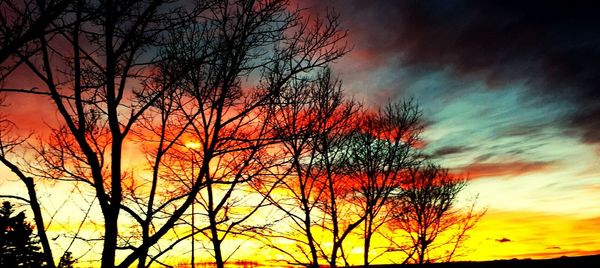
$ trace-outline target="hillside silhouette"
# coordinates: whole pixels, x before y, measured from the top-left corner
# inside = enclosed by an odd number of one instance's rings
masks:
[[[530,259],[522,259],[500,260],[476,262],[460,262],[440,263],[426,264],[420,265],[416,264],[402,265],[376,265],[372,267],[381,268],[404,267],[451,268],[473,268],[477,267],[496,268],[534,268],[538,267],[542,268],[560,268],[583,267],[597,267],[600,263],[600,255],[592,255],[588,256],[568,257],[562,257],[550,259],[542,259],[538,260]]]

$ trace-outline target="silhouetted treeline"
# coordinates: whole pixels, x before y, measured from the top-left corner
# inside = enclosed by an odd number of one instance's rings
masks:
[[[33,138],[15,134],[18,123],[3,115],[0,119],[0,160],[23,184],[27,198],[2,192],[1,196],[29,204],[47,265],[55,268],[54,245],[46,236],[48,214],[35,186],[47,182],[68,182],[83,202],[68,200],[81,208],[78,227],[59,239],[70,248],[78,242],[98,250],[100,256],[86,256],[104,267],[147,267],[164,263],[173,249],[191,241],[191,264],[200,245],[221,268],[241,247],[227,246],[245,238],[260,243],[286,256],[287,262],[311,266],[348,264],[350,237],[361,237],[364,266],[387,253],[401,253],[398,262],[450,261],[466,237],[468,232],[482,215],[471,206],[465,210],[454,206],[466,180],[436,164],[424,154],[420,134],[425,126],[416,100],[393,100],[380,107],[369,107],[349,97],[329,66],[349,51],[346,36],[334,11],[310,14],[285,0],[230,0],[20,1],[0,0],[0,43],[4,46],[0,53],[0,90],[28,98],[41,94],[53,108],[57,122],[44,125],[49,135]],[[375,254],[372,242],[375,235],[390,242]],[[31,78],[36,87],[18,87],[21,74]],[[89,224],[98,228],[99,232],[82,232]],[[17,88],[3,87],[8,80]],[[66,249],[63,259],[73,259]],[[59,190],[50,189],[50,194],[61,195]]]

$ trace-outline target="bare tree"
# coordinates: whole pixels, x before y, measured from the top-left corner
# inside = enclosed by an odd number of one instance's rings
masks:
[[[137,121],[162,95],[162,90],[143,86],[160,58],[156,56],[156,50],[160,48],[166,31],[178,26],[180,22],[190,18],[196,10],[196,6],[188,13],[182,12],[182,3],[178,6],[170,1],[70,1],[69,13],[61,15],[59,30],[36,36],[37,49],[26,53],[19,49],[13,52],[43,84],[46,88],[38,90],[18,89],[12,91],[47,95],[51,98],[64,124],[53,129],[53,140],[38,149],[41,159],[40,174],[50,178],[72,180],[91,186],[98,200],[103,216],[103,220],[102,267],[113,267],[118,246],[120,212],[123,208],[123,183],[129,179],[123,167],[123,146]],[[154,244],[166,232],[157,232],[153,238],[147,241],[147,246]],[[130,256],[138,256],[144,252],[143,247],[139,247]]]
[[[314,72],[346,53],[346,47],[340,43],[346,34],[339,30],[336,16],[329,16],[312,21],[301,19],[299,11],[288,11],[288,1],[223,1],[210,8],[206,18],[216,52],[207,62],[189,73],[182,86],[190,101],[185,105],[183,115],[191,123],[185,137],[197,145],[191,150],[196,163],[202,163],[195,181],[204,185],[198,196],[198,203],[208,221],[209,232],[203,233],[211,242],[213,256],[218,267],[222,267],[234,250],[225,255],[221,246],[224,240],[231,236],[246,235],[250,230],[265,227],[245,224],[260,208],[267,205],[267,197],[279,181],[274,171],[281,161],[276,155],[279,138],[272,128],[273,112],[275,101],[289,85],[310,76]],[[195,59],[182,57],[183,65]],[[175,47],[185,52],[193,49]],[[253,190],[262,189],[263,196]],[[251,83],[253,79],[258,79],[257,83]]]
[[[364,242],[364,248],[363,265],[368,266],[370,262],[369,254],[372,236],[386,221],[388,211],[386,211],[389,198],[393,193],[399,191],[403,183],[404,170],[416,165],[421,161],[420,152],[416,147],[420,141],[419,136],[423,128],[421,120],[421,112],[416,104],[409,100],[402,102],[388,104],[375,113],[367,113],[362,117],[360,129],[353,133],[347,149],[349,156],[345,164],[346,168],[345,172],[352,180],[351,189],[357,195],[351,201],[360,206],[365,217],[363,234]]]
[[[394,225],[410,234],[419,233],[413,250],[422,264],[438,232],[449,229],[453,200],[464,184],[449,179],[447,191],[440,168],[418,168],[411,165],[419,155],[414,149],[420,132],[419,111],[411,102],[388,105],[378,113],[357,117],[358,104],[344,99],[340,83],[325,67],[348,52],[336,17],[332,12],[322,17],[305,18],[301,10],[294,10],[286,0],[226,0],[26,1],[22,3],[0,0],[0,63],[12,57],[14,62],[3,67],[1,80],[11,79],[16,68],[25,67],[41,86],[37,88],[2,88],[2,91],[42,95],[50,99],[60,119],[60,124],[50,124],[52,134],[34,146],[39,160],[24,173],[5,156],[25,139],[2,137],[0,160],[25,183],[47,259],[52,260],[32,177],[68,181],[91,191],[102,213],[101,267],[150,266],[181,242],[203,234],[219,268],[237,251],[223,248],[223,242],[232,237],[251,237],[272,223],[253,223],[253,217],[266,206],[274,205],[288,217],[303,235],[298,241],[306,258],[300,262],[315,266],[324,258],[335,268],[341,255],[345,262],[344,240],[364,223],[364,264],[368,265],[371,236],[387,218],[389,197],[396,192],[395,204],[405,210],[393,212]],[[447,203],[418,206],[406,206],[423,201],[422,188],[448,199]],[[464,231],[453,242],[457,247],[478,218],[474,216],[461,221]],[[408,224],[411,213],[424,217],[432,213],[442,219]],[[140,166],[126,165],[127,154],[145,156],[146,162]],[[292,194],[292,199],[271,196],[272,191],[282,189]],[[191,222],[192,228],[169,242],[166,234],[179,234]],[[317,230],[328,234],[326,239],[316,239],[312,233]],[[116,260],[117,252],[124,252],[122,260]],[[7,131],[11,126],[3,122],[2,128]],[[410,181],[401,183],[407,173]],[[428,212],[438,206],[438,212]]]
[[[312,267],[318,267],[321,254],[317,240],[313,233],[313,228],[320,225],[324,217],[321,204],[326,193],[326,184],[324,180],[326,171],[321,168],[320,142],[323,134],[332,135],[342,129],[349,129],[347,123],[352,120],[358,108],[356,104],[344,97],[340,81],[333,77],[330,70],[326,69],[313,80],[306,79],[298,81],[288,87],[276,99],[277,107],[274,112],[273,127],[280,139],[280,145],[284,153],[283,158],[288,159],[285,175],[278,188],[280,194],[276,196],[269,196],[270,202],[288,217],[284,223],[290,231],[269,230],[269,234],[261,233],[268,238],[290,240],[296,242],[297,247],[291,249],[278,246],[270,240],[266,241],[269,246],[285,254],[297,264],[303,264]]]
[[[35,224],[37,228],[37,236],[39,237],[43,252],[43,257],[48,267],[56,267],[53,257],[52,250],[46,232],[46,227],[35,187],[34,179],[26,174],[11,158],[10,154],[15,152],[24,143],[25,143],[28,137],[16,137],[10,133],[14,131],[14,124],[3,115],[0,113],[0,162],[5,166],[22,181],[27,190],[28,199],[23,199],[17,196],[0,195],[3,197],[10,197],[17,198],[28,203],[32,210]],[[0,105],[3,105],[4,97],[0,97]]]
[[[40,158],[37,173],[48,178],[73,181],[92,188],[103,214],[102,267],[114,267],[116,251],[129,251],[118,266],[127,267],[137,261],[139,267],[145,266],[149,252],[168,232],[175,232],[191,205],[199,201],[206,213],[210,241],[217,265],[222,268],[226,260],[221,251],[221,243],[229,235],[241,234],[248,227],[242,224],[264,204],[264,197],[246,209],[239,209],[239,197],[256,182],[266,181],[275,162],[269,155],[268,147],[276,142],[269,128],[269,107],[284,85],[311,73],[343,55],[347,48],[341,43],[346,34],[340,30],[335,15],[315,20],[303,19],[298,11],[290,11],[288,2],[283,0],[195,1],[82,1],[72,2],[68,14],[62,16],[59,29],[37,37],[38,48],[25,54],[21,49],[13,52],[44,85],[44,89],[6,89],[2,90],[45,95],[51,98],[63,122],[52,129],[52,136],[36,149]],[[151,176],[142,178],[141,172],[124,166],[125,144],[147,141],[145,151],[151,170]],[[118,230],[122,222],[134,222],[141,232]],[[179,166],[173,164],[177,156],[188,155],[184,160]],[[149,262],[166,252],[159,248]],[[204,228],[196,228],[188,235],[193,236]],[[191,141],[195,146],[184,146]]]
[[[409,247],[404,249],[407,254],[407,259],[420,264],[441,260],[449,261],[466,237],[466,233],[473,227],[485,212],[475,212],[474,204],[464,211],[456,207],[458,195],[466,185],[466,180],[449,174],[448,170],[431,163],[425,163],[420,166],[409,168],[407,172],[407,178],[402,193],[394,197],[392,205],[395,209],[390,223],[392,228],[404,232],[409,239]],[[434,254],[435,249],[442,249],[443,253]]]
[[[347,237],[364,221],[365,217],[356,212],[355,206],[349,202],[354,196],[351,179],[344,172],[348,154],[347,148],[351,140],[351,135],[359,125],[357,117],[361,108],[358,104],[352,101],[336,105],[335,98],[329,100],[324,93],[319,100],[320,106],[324,107],[323,111],[331,115],[321,115],[328,120],[322,122],[311,144],[316,149],[315,162],[315,172],[314,176],[323,192],[318,197],[317,206],[321,212],[316,217],[319,222],[319,228],[323,231],[329,232],[329,241],[316,241],[321,256],[328,261],[330,266],[336,267],[340,256],[344,259],[344,262],[348,265],[344,250],[344,243]],[[328,77],[324,82],[331,88],[335,89],[341,86],[341,82]],[[331,248],[328,252],[323,244],[331,243]]]

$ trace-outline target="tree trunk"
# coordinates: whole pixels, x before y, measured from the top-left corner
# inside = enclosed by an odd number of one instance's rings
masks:
[[[310,266],[311,267],[319,267],[318,259],[317,250],[314,243],[314,239],[312,233],[310,229],[310,218],[307,214],[307,220],[305,223],[305,227],[307,232],[307,236],[309,247],[311,251],[312,262]]]
[[[148,252],[148,249],[144,249],[140,254],[140,255],[138,259],[138,263],[137,267],[139,268],[143,268],[147,267],[145,265]],[[149,238],[149,235],[148,226],[142,226],[142,240],[144,244]]]
[[[115,267],[115,257],[117,245],[118,234],[118,219],[120,210],[120,206],[122,198],[121,177],[121,149],[122,140],[113,134],[112,158],[111,177],[111,190],[110,203],[105,214],[105,228],[104,245],[102,255],[102,268]]]
[[[311,229],[311,222],[310,211],[308,201],[306,197],[304,184],[301,189],[302,192],[302,203],[305,216],[304,223],[304,227],[306,231],[307,240],[311,254],[312,262],[309,267],[319,267],[317,250],[315,244]]]
[[[104,34],[106,58],[106,66],[105,79],[108,125],[110,129],[112,141],[111,148],[111,173],[110,196],[110,202],[107,207],[103,209],[105,220],[105,228],[104,245],[102,253],[102,260],[101,264],[102,268],[114,267],[118,233],[118,219],[121,201],[121,196],[122,192],[121,185],[121,169],[122,137],[120,131],[120,127],[118,116],[115,79],[116,77],[117,56],[113,49],[113,42],[115,22],[115,8],[112,1],[108,0],[105,4],[105,11]]]
[[[426,241],[424,237],[421,237],[420,240],[421,246],[420,244],[421,249],[419,250],[418,261],[420,265],[423,265],[425,261],[425,257],[424,257],[426,249],[427,246]]]
[[[371,209],[367,212],[367,216],[365,222],[364,248],[363,259],[363,264],[365,267],[369,266],[369,252],[372,234],[372,225],[374,217],[372,210],[374,208],[368,208]]]
[[[206,187],[208,195],[208,207],[207,212],[209,219],[210,228],[211,234],[211,241],[213,245],[214,256],[215,262],[217,268],[224,268],[224,263],[221,250],[221,240],[219,239],[217,218],[217,211],[214,210],[214,199],[212,189],[212,183],[208,177]]]
[[[146,267],[145,264],[147,255],[147,251],[144,251],[141,255],[138,260],[138,266],[136,267],[140,268],[144,268]]]
[[[217,268],[224,268],[224,263],[221,250],[221,240],[219,240],[217,231],[215,226],[215,228],[211,228],[211,231],[213,236],[211,240],[213,245],[215,262]]]
[[[338,247],[336,242],[332,250],[330,262],[330,266],[331,268],[335,268],[338,266],[336,265],[337,259],[337,255]]]
[[[30,205],[32,209],[34,216],[34,220],[36,224],[37,230],[38,235],[43,248],[44,256],[46,262],[48,267],[53,268],[55,267],[55,265],[50,245],[45,230],[45,226],[42,215],[40,206],[39,205],[35,189],[35,185],[32,178],[28,177],[22,177],[23,180],[27,188],[30,201]]]
[[[115,255],[116,251],[118,230],[117,223],[117,215],[111,207],[108,213],[105,214],[104,239],[104,244],[102,252],[101,268],[111,268],[115,266]]]
[[[369,266],[369,253],[371,238],[371,234],[369,233],[367,233],[365,237],[364,246],[364,253],[363,258],[364,264],[362,264],[366,267]]]

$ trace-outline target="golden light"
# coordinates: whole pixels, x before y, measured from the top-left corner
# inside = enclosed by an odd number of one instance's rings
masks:
[[[189,149],[200,149],[201,147],[201,143],[197,142],[190,141],[190,142],[185,143],[185,147]]]

